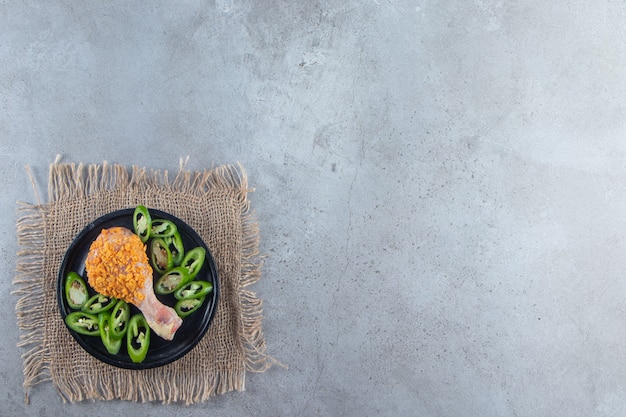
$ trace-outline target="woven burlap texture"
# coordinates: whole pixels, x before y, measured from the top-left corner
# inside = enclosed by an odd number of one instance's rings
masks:
[[[245,371],[263,372],[272,365],[272,360],[265,352],[266,348],[262,328],[262,302],[248,287],[260,279],[259,229],[249,205],[247,177],[241,165],[223,166],[200,172],[185,171],[183,162],[175,178],[169,180],[167,172],[111,164],[84,165],[53,163],[49,169],[48,202],[34,204],[18,203],[18,257],[17,274],[14,280],[14,292],[18,297],[16,312],[21,335],[19,346],[23,348],[25,398],[28,402],[29,389],[42,381],[51,381],[65,401],[106,400],[156,401],[166,403],[178,402],[189,404],[205,401],[215,394],[245,390]],[[214,256],[218,270],[220,294],[215,317],[207,333],[187,355],[169,365],[147,370],[127,370],[108,365],[92,357],[69,334],[60,316],[56,296],[57,276],[64,254],[77,234],[91,222],[103,215],[116,210],[134,207],[138,204],[168,212],[186,222],[200,235]]]

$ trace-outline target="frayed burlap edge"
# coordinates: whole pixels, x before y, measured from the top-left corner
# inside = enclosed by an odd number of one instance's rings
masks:
[[[219,190],[228,193],[240,202],[243,233],[242,252],[242,267],[238,293],[241,310],[242,327],[241,342],[245,352],[245,370],[236,375],[209,375],[199,384],[181,387],[170,384],[149,384],[154,380],[149,371],[141,375],[144,389],[135,391],[126,389],[131,381],[114,381],[111,376],[93,375],[92,387],[96,387],[96,392],[86,392],[85,387],[54,381],[57,389],[65,401],[73,402],[89,399],[175,402],[179,401],[188,404],[205,401],[211,396],[235,390],[245,391],[245,371],[263,372],[275,365],[284,366],[267,354],[265,339],[262,329],[263,314],[261,298],[247,288],[261,278],[262,257],[259,253],[259,229],[255,214],[250,208],[248,197],[249,188],[246,173],[241,164],[223,166],[199,172],[191,172],[184,169],[186,161],[181,160],[178,174],[170,181],[167,171],[157,171],[133,166],[130,173],[127,167],[120,165],[111,165],[105,162],[101,165],[61,164],[57,160],[50,165],[48,189],[48,204],[41,204],[35,188],[38,204],[18,202],[17,216],[18,258],[13,294],[19,297],[16,306],[17,323],[21,333],[18,346],[27,350],[23,353],[25,402],[29,402],[29,390],[39,383],[53,380],[50,371],[50,353],[46,346],[45,334],[40,330],[43,326],[43,308],[40,301],[44,294],[44,275],[43,270],[45,226],[44,213],[50,203],[76,198],[80,198],[115,189],[166,189],[200,197],[211,191]]]
[[[44,274],[43,261],[45,248],[43,244],[45,233],[45,227],[42,213],[37,206],[19,202],[18,207],[17,236],[19,249],[18,254],[17,273],[12,284],[16,289],[12,292],[19,297],[16,306],[17,324],[21,331],[18,347],[29,349],[22,354],[24,379],[25,400],[28,404],[28,388],[42,382],[51,380],[50,369],[50,355],[44,339],[45,335],[41,330],[43,326],[44,305],[40,302],[44,297],[43,278]]]

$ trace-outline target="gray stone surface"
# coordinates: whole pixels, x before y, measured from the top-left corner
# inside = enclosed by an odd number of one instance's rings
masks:
[[[0,334],[0,415],[79,416],[87,415],[218,416],[626,416],[625,246],[626,214],[626,103],[626,7],[622,1],[595,0],[510,2],[490,0],[257,1],[218,0],[173,2],[0,1],[0,169],[3,185],[0,224]],[[189,170],[242,161],[256,190],[250,197],[262,231],[261,251],[267,255],[262,279],[254,288],[265,301],[265,329],[269,353],[290,367],[247,376],[246,392],[225,394],[197,406],[101,402],[65,405],[49,382],[32,389],[30,406],[23,403],[19,334],[14,318],[15,296],[10,294],[16,259],[15,214],[16,200],[36,201],[24,167],[29,164],[44,200],[48,166],[59,153],[64,162],[113,163],[177,170],[180,158],[189,155]]]

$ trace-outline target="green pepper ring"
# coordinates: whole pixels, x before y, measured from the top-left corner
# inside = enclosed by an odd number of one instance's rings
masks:
[[[172,268],[174,264],[172,255],[170,250],[168,246],[162,238],[153,238],[151,242],[150,241],[149,256],[150,262],[155,271],[160,274],[164,274],[164,273]],[[162,266],[160,265],[162,262],[166,263]]]
[[[166,295],[173,293],[191,280],[187,269],[181,266],[172,268],[166,272],[158,279],[154,285],[154,290],[156,294]],[[171,286],[165,283],[170,279],[174,279]]]
[[[138,205],[135,209],[133,213],[133,228],[134,233],[138,235],[143,243],[146,243],[150,237],[152,222],[151,216],[147,208],[142,205]]]
[[[81,309],[89,299],[89,295],[86,283],[78,273],[72,271],[67,274],[65,289],[65,296],[69,307],[73,309]],[[83,300],[80,302],[74,302],[78,301],[72,296],[78,293]]]
[[[187,317],[200,308],[204,302],[205,298],[204,296],[199,298],[189,298],[180,300],[176,303],[174,308],[178,315],[182,318]]]
[[[143,314],[138,313],[138,314],[133,315],[129,321],[127,335],[126,333],[127,350],[132,362],[137,363],[141,363],[146,357],[149,349],[151,330]],[[143,328],[144,333],[140,333]]]
[[[119,353],[122,343],[122,339],[116,339],[112,336],[110,320],[110,315],[108,311],[98,315],[99,323],[100,337],[102,342],[106,349],[110,354],[115,355]]]
[[[130,317],[130,306],[123,300],[119,300],[116,304],[111,312],[109,325],[111,337],[118,340],[123,338],[126,333],[128,328],[128,324]],[[121,327],[120,331],[117,329]]]
[[[166,244],[172,255],[174,266],[179,266],[183,259],[185,254],[184,247],[180,233],[177,231],[172,236],[164,237],[163,239]]]
[[[206,255],[206,251],[203,247],[199,246],[192,249],[186,253],[180,266],[187,268],[191,279],[195,278],[201,269],[204,263]]]
[[[88,299],[86,303],[82,306],[81,311],[92,314],[98,314],[109,310],[113,308],[117,303],[117,299],[97,293]]]
[[[75,332],[83,335],[92,336],[96,336],[100,334],[98,317],[96,315],[87,313],[80,311],[76,311],[68,314],[65,318],[65,322],[69,328]]]
[[[198,298],[203,297],[210,293],[213,289],[213,284],[207,281],[194,280],[188,282],[179,288],[175,291],[174,295],[177,300],[180,300],[192,298]],[[192,289],[193,285],[200,286],[196,289]],[[191,293],[185,294],[185,291],[194,291]]]
[[[177,231],[177,227],[173,221],[165,219],[153,219],[150,232],[150,237],[159,237],[161,238],[173,236]]]

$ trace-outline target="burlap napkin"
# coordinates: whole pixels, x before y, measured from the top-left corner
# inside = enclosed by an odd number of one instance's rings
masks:
[[[154,171],[107,164],[98,165],[52,164],[49,177],[48,202],[36,204],[19,203],[17,229],[19,247],[17,273],[14,282],[14,293],[18,295],[16,313],[21,335],[20,347],[24,347],[24,388],[27,401],[30,388],[43,381],[51,381],[65,401],[122,399],[136,401],[180,402],[188,404],[204,401],[216,394],[245,389],[245,371],[264,372],[274,363],[267,353],[262,328],[261,300],[247,288],[261,277],[258,247],[258,227],[249,206],[247,178],[242,166],[224,166],[201,172],[187,172],[181,161],[181,170],[172,180],[166,171]],[[111,211],[135,207],[138,203],[170,213],[189,224],[203,239],[215,258],[220,282],[220,295],[216,314],[209,330],[197,346],[181,359],[162,367],[142,371],[122,369],[106,364],[92,357],[71,337],[60,316],[56,298],[57,275],[66,250],[79,232],[92,221]]]

